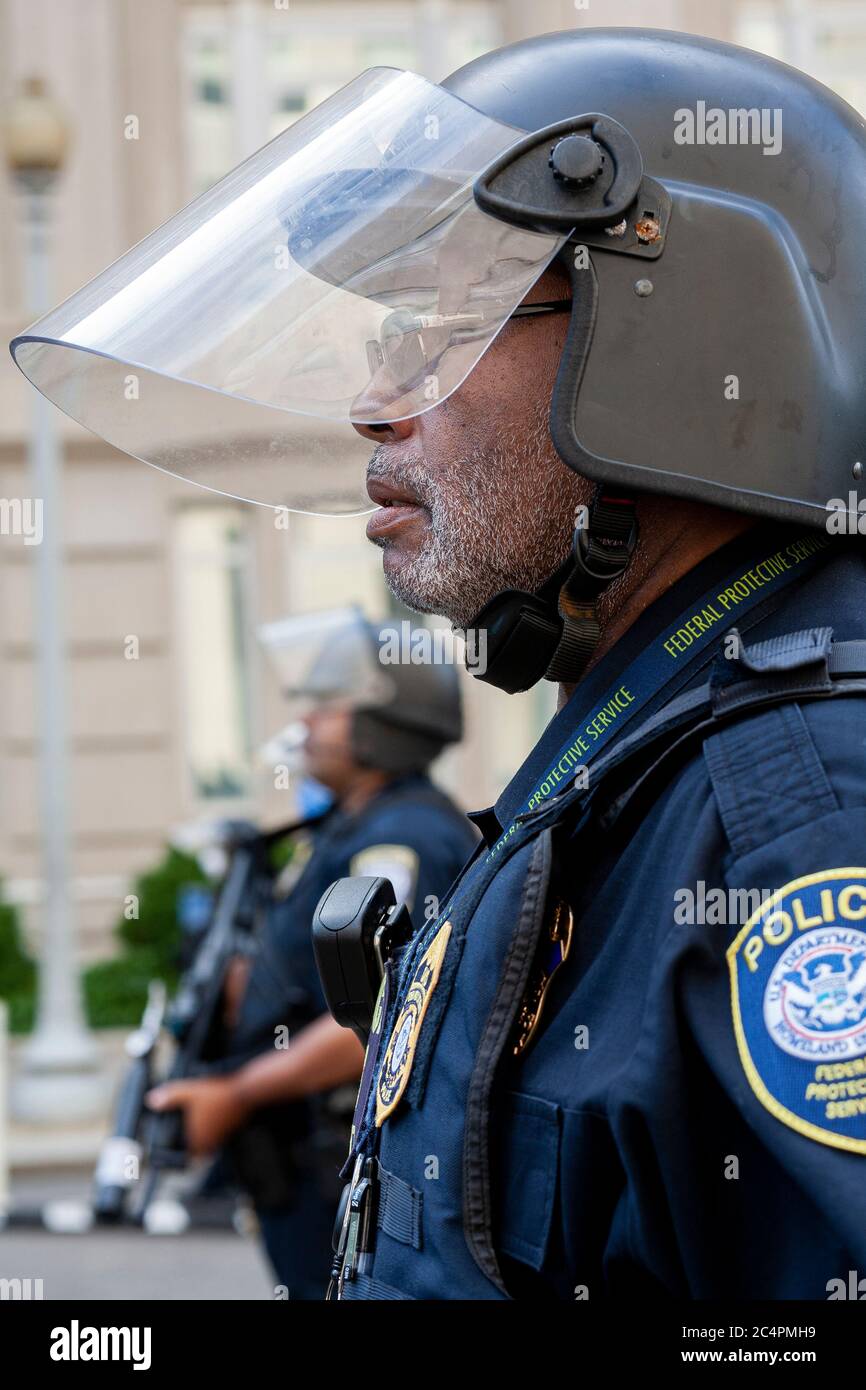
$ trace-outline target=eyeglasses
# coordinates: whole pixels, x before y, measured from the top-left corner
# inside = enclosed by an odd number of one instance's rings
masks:
[[[527,317],[543,314],[552,314],[570,312],[572,305],[571,298],[562,300],[542,302],[528,305],[522,304],[511,312],[510,318]]]
[[[385,367],[393,383],[408,386],[433,369],[436,363],[447,349],[490,331],[490,317],[484,313],[417,314],[407,309],[399,309],[390,314],[381,325],[378,339],[366,343],[368,366],[372,378]],[[571,299],[517,305],[507,319],[571,312]]]

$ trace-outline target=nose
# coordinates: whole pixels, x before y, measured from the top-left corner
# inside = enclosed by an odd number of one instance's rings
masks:
[[[414,419],[407,419],[384,422],[351,422],[354,430],[363,437],[376,443],[394,444],[403,441],[411,435],[414,427]]]

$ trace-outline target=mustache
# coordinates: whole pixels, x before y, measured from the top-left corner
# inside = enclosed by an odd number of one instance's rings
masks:
[[[437,490],[425,467],[423,459],[418,455],[406,455],[398,459],[394,457],[392,446],[379,445],[374,449],[367,466],[367,480],[380,480],[392,483],[411,492],[425,506],[431,506],[437,501]]]

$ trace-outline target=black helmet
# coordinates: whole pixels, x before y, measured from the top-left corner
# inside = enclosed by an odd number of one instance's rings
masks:
[[[559,257],[572,285],[571,319],[552,398],[550,425],[554,445],[566,465],[599,484],[587,523],[576,530],[573,558],[537,595],[499,594],[474,620],[490,638],[487,679],[509,690],[524,689],[540,678],[575,679],[599,638],[594,605],[603,588],[626,567],[637,538],[634,494],[647,491],[706,502],[763,517],[827,528],[828,512],[850,516],[841,529],[856,530],[854,493],[866,447],[866,288],[861,251],[866,235],[866,122],[842,99],[798,70],[739,47],[691,35],[639,29],[585,29],[532,38],[477,59],[447,78],[443,86],[487,115],[529,131],[475,180],[475,200],[491,215],[527,229],[570,229]]]
[[[491,214],[529,228],[576,227],[560,256],[575,287],[572,329],[557,379],[551,422],[556,448],[568,466],[601,483],[689,498],[763,516],[825,527],[828,499],[846,496],[866,451],[866,122],[842,99],[798,70],[742,48],[691,35],[636,29],[582,29],[530,39],[476,59],[444,81],[444,87],[488,115],[531,131],[476,181],[475,196]]]

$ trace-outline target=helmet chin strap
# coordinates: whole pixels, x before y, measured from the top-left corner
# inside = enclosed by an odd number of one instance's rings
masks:
[[[634,550],[638,532],[635,502],[599,486],[590,505],[588,523],[575,529],[571,556],[535,594],[509,589],[494,596],[468,626],[485,637],[475,643],[475,652],[485,652],[485,661],[469,671],[479,679],[511,693],[529,689],[541,679],[569,683],[578,682],[598,644],[600,632],[597,609],[599,599],[611,583],[626,570]]]

